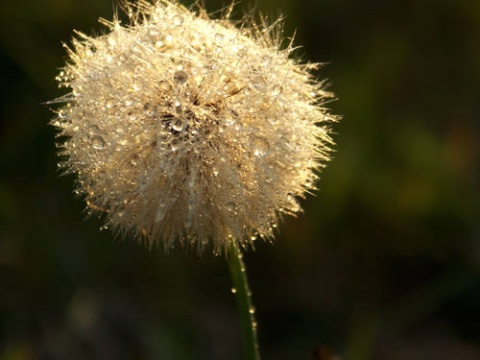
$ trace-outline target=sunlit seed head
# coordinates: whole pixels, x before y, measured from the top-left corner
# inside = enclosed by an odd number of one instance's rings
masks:
[[[295,214],[301,211],[298,200],[313,189],[321,167],[329,160],[330,139],[328,125],[337,119],[323,107],[328,94],[311,74],[314,64],[302,63],[291,57],[293,46],[283,47],[279,22],[254,24],[251,18],[239,23],[224,17],[213,20],[200,8],[197,13],[169,0],[150,2],[141,0],[134,4],[125,3],[130,25],[123,27],[118,20],[100,22],[108,28],[104,35],[92,37],[79,33],[68,50],[69,60],[57,77],[60,87],[67,87],[71,92],[55,102],[63,103],[52,123],[59,130],[61,167],[77,176],[76,193],[84,195],[89,212],[104,216],[104,226],[149,246],[162,244],[167,250],[178,243],[203,249],[207,245],[216,253],[221,253],[231,241],[237,241],[243,248],[251,246],[257,239],[271,239],[282,214]]]

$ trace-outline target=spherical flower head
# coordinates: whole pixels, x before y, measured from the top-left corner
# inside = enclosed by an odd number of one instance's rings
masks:
[[[236,241],[243,248],[251,246],[256,238],[270,239],[282,214],[296,214],[301,210],[297,199],[313,189],[319,170],[329,158],[328,124],[335,119],[323,106],[328,95],[309,72],[316,66],[291,59],[292,45],[282,48],[279,23],[255,25],[252,20],[237,24],[225,17],[213,20],[201,8],[196,12],[172,1],[162,0],[152,3],[145,1],[125,5],[130,25],[122,27],[119,20],[100,20],[107,28],[107,33],[93,38],[79,32],[68,50],[69,60],[58,76],[60,86],[70,89],[69,93],[55,102],[62,103],[52,124],[59,129],[61,167],[77,176],[76,192],[84,197],[90,213],[104,216],[106,226],[121,234],[129,236],[148,246],[163,244],[167,250],[178,242],[202,249],[208,244],[215,253],[222,252],[231,241]]]

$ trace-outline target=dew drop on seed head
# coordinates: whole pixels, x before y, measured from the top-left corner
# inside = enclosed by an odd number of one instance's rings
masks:
[[[183,18],[179,15],[177,15],[173,17],[173,24],[176,26],[180,26],[183,22]]]
[[[173,78],[175,82],[179,84],[183,84],[187,81],[188,75],[185,71],[181,70],[175,72]]]
[[[263,157],[266,153],[266,152],[260,149],[255,149],[254,151],[254,155],[258,157]]]
[[[236,209],[236,203],[234,202],[228,202],[226,205],[227,210],[231,212],[234,212]]]
[[[270,55],[265,55],[261,56],[261,61],[264,66],[270,65],[273,59],[272,58]]]
[[[61,119],[63,119],[67,118],[67,113],[66,111],[62,109],[62,111],[61,109],[58,113],[58,117]]]
[[[226,118],[225,121],[225,125],[227,126],[231,126],[235,124],[236,122],[237,121],[233,118]]]
[[[170,125],[173,130],[179,132],[183,131],[185,129],[185,125],[186,125],[184,121],[183,120],[179,118],[175,118]]]
[[[105,107],[108,109],[112,108],[114,104],[113,100],[111,99],[107,99],[105,102]]]
[[[166,211],[165,206],[164,204],[160,204],[157,209],[155,217],[155,222],[159,222],[160,221],[165,217]]]
[[[103,137],[99,136],[100,135],[96,135],[92,137],[92,147],[95,149],[99,150],[103,149],[105,145],[105,141],[104,141]]]
[[[271,93],[273,96],[277,96],[281,94],[283,91],[283,87],[278,85],[277,85],[272,88]]]
[[[258,157],[264,157],[267,153],[270,147],[268,142],[266,139],[259,137],[255,138],[254,137],[253,143],[254,151],[254,155]]]
[[[214,71],[217,67],[218,65],[216,60],[212,59],[211,58],[204,66],[204,67],[207,72],[210,71]]]
[[[214,37],[216,42],[218,43],[219,42],[223,41],[224,37],[225,36],[221,33],[216,33]]]
[[[232,289],[231,287],[231,291],[234,295],[235,294],[237,293],[237,289],[233,287]]]
[[[136,113],[132,112],[128,112],[128,118],[130,121],[134,121],[138,118],[137,117]]]
[[[99,133],[100,129],[98,125],[94,124],[92,124],[89,128],[89,130],[90,134],[95,135],[95,134]]]
[[[185,221],[184,224],[185,229],[190,229],[192,225],[192,219],[190,215]]]
[[[180,149],[181,147],[181,142],[178,140],[174,139],[170,144],[171,151],[175,151],[174,152]]]
[[[157,29],[153,28],[149,30],[149,34],[151,37],[155,37],[159,35],[160,33]]]

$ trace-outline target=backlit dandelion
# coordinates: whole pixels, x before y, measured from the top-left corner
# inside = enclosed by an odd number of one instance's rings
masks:
[[[161,244],[168,249],[179,243],[191,245],[201,250],[208,244],[217,254],[223,252],[231,240],[236,241],[244,249],[257,238],[270,239],[282,214],[296,214],[301,210],[297,200],[313,189],[319,170],[329,158],[328,123],[335,119],[323,106],[328,95],[310,72],[316,65],[303,63],[291,58],[292,44],[283,48],[279,23],[255,25],[251,19],[238,25],[226,16],[213,20],[202,9],[190,10],[172,1],[141,2],[125,5],[130,24],[122,26],[117,18],[112,21],[100,20],[107,30],[103,36],[91,37],[78,32],[72,46],[68,48],[69,60],[56,78],[70,92],[56,102],[62,103],[52,124],[59,129],[61,165],[68,173],[76,174],[78,193],[84,197],[90,213],[104,216],[106,226],[149,246]]]

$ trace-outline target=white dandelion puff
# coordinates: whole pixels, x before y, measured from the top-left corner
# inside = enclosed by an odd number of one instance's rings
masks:
[[[123,27],[116,18],[112,22],[101,20],[108,30],[103,36],[91,37],[79,32],[68,50],[69,60],[57,77],[60,86],[69,89],[69,93],[57,101],[62,104],[52,122],[59,131],[61,166],[69,173],[76,174],[77,191],[84,196],[90,213],[104,216],[106,226],[136,239],[147,246],[162,244],[167,250],[179,242],[202,250],[208,244],[215,253],[223,252],[233,238],[242,248],[249,247],[256,238],[270,239],[282,214],[295,214],[302,210],[297,200],[313,189],[321,167],[329,160],[329,149],[332,143],[328,129],[329,123],[337,118],[323,107],[328,94],[310,72],[317,65],[301,62],[291,57],[292,45],[283,48],[279,23],[255,25],[252,19],[238,25],[226,17],[213,20],[201,9],[195,12],[173,1],[162,0],[152,3],[145,1],[126,5],[129,24]]]

